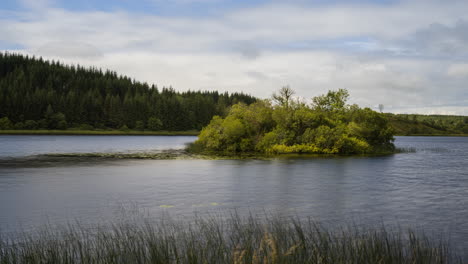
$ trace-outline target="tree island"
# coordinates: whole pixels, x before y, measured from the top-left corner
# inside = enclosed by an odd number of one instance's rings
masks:
[[[189,147],[189,151],[193,152],[217,154],[240,154],[244,153],[263,154],[298,154],[302,153],[317,154],[339,154],[343,155],[358,154],[372,154],[391,153],[395,151],[393,131],[389,124],[385,115],[367,108],[346,104],[350,94],[344,89],[330,91],[324,95],[314,97],[309,104],[293,97],[294,91],[288,87],[283,87],[279,92],[274,94],[271,99],[260,100],[249,105],[241,103],[233,105],[226,117],[214,116],[210,123],[202,129],[198,139]]]

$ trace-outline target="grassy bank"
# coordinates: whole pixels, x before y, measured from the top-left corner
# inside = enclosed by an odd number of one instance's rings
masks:
[[[442,241],[432,240],[422,234],[413,232],[391,231],[383,227],[370,230],[365,230],[354,226],[340,229],[329,230],[312,221],[303,221],[293,218],[264,218],[260,219],[252,217],[242,218],[234,214],[227,218],[216,217],[192,219],[189,223],[166,219],[155,222],[147,221],[115,224],[110,227],[105,226],[86,228],[79,224],[69,225],[65,228],[47,227],[32,234],[26,234],[14,239],[9,239],[0,236],[0,263],[168,263],[231,263],[235,264],[246,263],[354,263],[358,264],[371,263],[393,263],[397,264],[412,263],[430,264],[435,263],[462,263],[449,249],[448,244]]]
[[[0,135],[62,135],[133,135],[164,136],[197,136],[199,132],[195,130],[187,131],[146,131],[130,130],[126,131],[118,130],[0,130]]]

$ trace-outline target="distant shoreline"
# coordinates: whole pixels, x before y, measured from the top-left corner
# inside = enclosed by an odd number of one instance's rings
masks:
[[[0,135],[124,135],[135,136],[139,135],[143,136],[147,135],[148,136],[199,136],[200,131],[195,130],[183,131],[145,131],[131,130],[127,131],[117,130],[0,130]],[[394,136],[413,136],[436,137],[468,137],[468,134],[404,134],[397,134]]]
[[[133,136],[137,135],[146,136],[197,136],[200,132],[195,130],[183,131],[145,131],[131,130],[127,131],[117,130],[0,130],[0,135],[126,135]]]

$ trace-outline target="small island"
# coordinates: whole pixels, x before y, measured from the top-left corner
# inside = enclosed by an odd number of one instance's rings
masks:
[[[269,99],[261,100],[249,105],[241,103],[233,105],[226,117],[214,116],[210,123],[202,129],[197,141],[189,146],[188,151],[195,153],[204,153],[225,155],[240,154],[265,154],[269,155],[284,154],[336,154],[340,155],[393,153],[395,149],[394,143],[394,131],[390,126],[385,115],[367,108],[346,104],[350,94],[344,89],[330,91],[326,94],[312,98],[312,103],[307,103],[293,97],[295,93],[290,87],[283,87]]]

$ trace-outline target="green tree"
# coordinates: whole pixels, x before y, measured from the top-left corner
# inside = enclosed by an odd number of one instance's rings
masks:
[[[14,129],[19,130],[25,129],[25,124],[22,122],[18,122],[14,125]]]
[[[368,108],[362,109],[355,105],[347,105],[346,101],[349,96],[347,90],[331,91],[322,96],[314,97],[312,106],[290,100],[285,94],[292,95],[290,88],[286,90],[282,89],[273,99],[278,103],[272,106],[268,101],[259,101],[251,105],[237,104],[232,107],[226,118],[215,116],[208,125],[201,132],[198,139],[192,146],[192,150],[237,153],[241,152],[254,151],[265,153],[312,153],[335,154],[357,154],[375,152],[389,152],[394,150],[393,140],[393,131],[389,126],[385,116]]]
[[[156,86],[138,82],[125,76],[120,76],[116,73],[95,68],[86,68],[79,66],[67,66],[57,62],[53,62],[10,53],[6,54],[0,53],[0,65],[2,69],[0,73],[0,116],[8,116],[12,123],[24,122],[24,120],[31,120],[39,123],[38,127],[46,129],[54,129],[63,128],[70,124],[76,127],[85,124],[93,125],[97,127],[118,129],[125,124],[136,127],[136,120],[146,121],[151,117],[158,117],[162,122],[161,129],[181,130],[200,129],[208,124],[214,115],[225,116],[230,106],[238,102],[248,105],[256,101],[254,97],[241,93],[222,93],[207,91],[199,91],[177,92],[170,87],[160,89]],[[58,113],[62,113],[67,119],[62,122],[53,120]]]
[[[24,124],[24,128],[27,129],[31,130],[39,128],[38,127],[38,125],[36,121],[32,120],[26,120]]]
[[[349,97],[349,94],[347,90],[343,89],[339,89],[338,91],[330,91],[325,95],[318,96],[313,98],[312,101],[312,105],[315,110],[328,111],[336,111],[343,110]]]
[[[145,129],[145,125],[143,121],[139,120],[140,121],[136,121],[135,124],[135,129],[139,130],[141,131]]]
[[[154,131],[161,130],[161,129],[163,126],[163,124],[161,120],[155,117],[150,117],[148,120],[148,129]]]
[[[44,116],[47,123],[47,128],[50,129],[60,129],[62,130],[67,128],[67,124],[65,115],[62,112],[54,113],[53,108],[49,105]]]
[[[0,118],[0,130],[8,130],[13,128],[13,124],[12,123],[9,119],[8,117],[2,117],[4,118]]]

